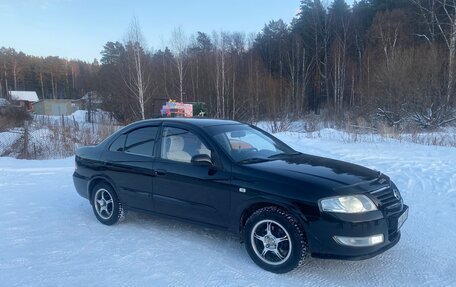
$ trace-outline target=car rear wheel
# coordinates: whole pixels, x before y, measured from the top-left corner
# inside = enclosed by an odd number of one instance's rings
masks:
[[[286,211],[276,207],[266,207],[258,210],[251,215],[247,221],[244,230],[244,236],[246,244],[246,248],[250,256],[255,263],[264,269],[276,273],[286,273],[301,265],[307,253],[307,244],[305,238],[304,231],[295,218]]]
[[[112,225],[124,219],[125,215],[125,211],[122,206],[122,205],[112,187],[105,183],[100,183],[95,186],[93,190],[92,203],[93,210],[95,215],[100,222],[106,225]]]

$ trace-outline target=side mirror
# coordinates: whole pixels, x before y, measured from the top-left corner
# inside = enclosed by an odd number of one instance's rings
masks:
[[[200,155],[196,155],[191,158],[191,163],[198,166],[203,166],[208,167],[213,166],[213,164],[210,156],[206,154],[198,154]]]

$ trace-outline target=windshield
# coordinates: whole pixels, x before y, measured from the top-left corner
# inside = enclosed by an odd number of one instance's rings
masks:
[[[255,129],[247,125],[222,125],[210,127],[208,130],[212,137],[233,160],[240,163],[246,163],[258,161],[272,160],[281,156],[285,156],[298,153],[280,141],[264,132]]]

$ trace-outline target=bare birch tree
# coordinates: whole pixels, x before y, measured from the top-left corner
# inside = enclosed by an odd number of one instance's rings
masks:
[[[347,42],[349,27],[349,19],[343,15],[339,15],[334,17],[333,22],[334,20],[333,26],[338,28],[335,28],[334,37],[332,44],[332,53],[333,73],[332,77],[333,95],[333,102],[335,110],[338,114],[342,111],[344,100],[346,79],[347,69]]]
[[[293,105],[292,112],[297,115],[302,115],[306,94],[306,87],[309,80],[310,70],[312,66],[312,62],[307,60],[306,47],[302,44],[302,39],[295,35],[291,40],[290,47],[287,53],[287,61],[289,74],[288,76],[291,82],[291,92]]]
[[[175,62],[178,73],[179,83],[178,85],[180,98],[181,103],[184,99],[184,80],[186,69],[185,64],[185,60],[187,53],[188,40],[183,28],[179,26],[173,30],[170,43],[171,45],[172,51],[174,55]]]
[[[3,70],[5,82],[5,93],[6,97],[5,97],[6,99],[11,100],[10,95],[8,89],[9,89],[8,82],[8,77],[6,65],[7,64],[3,64]]]
[[[150,86],[150,78],[145,62],[145,49],[146,45],[138,20],[134,17],[127,33],[125,41],[125,45],[127,49],[127,70],[121,70],[122,78],[131,95],[137,102],[139,107],[140,113],[139,115],[141,119],[145,119],[146,110],[145,109],[146,104],[150,97],[146,97],[146,94]],[[132,108],[136,115],[137,114],[136,109]]]
[[[429,35],[417,35],[425,38],[430,42],[435,40],[435,27],[438,30],[443,38],[448,50],[448,77],[446,101],[448,105],[454,96],[456,81],[456,4],[456,0],[409,0],[418,7],[424,20],[428,27]],[[443,10],[443,15],[438,11]]]
[[[225,93],[226,85],[226,63],[227,49],[225,41],[226,39],[223,32],[219,34],[215,32],[213,34],[213,39],[215,47],[215,67],[216,101],[216,117],[225,118],[225,109],[226,91]]]

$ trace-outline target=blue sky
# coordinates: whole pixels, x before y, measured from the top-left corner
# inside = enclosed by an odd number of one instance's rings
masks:
[[[171,34],[174,28],[181,26],[187,35],[201,31],[211,34],[212,31],[239,31],[247,33],[258,32],[263,28],[264,24],[272,20],[282,19],[289,24],[299,8],[299,0],[194,0],[175,0],[145,1],[133,0],[129,1],[107,0],[0,0],[0,25],[4,28],[0,37],[0,46],[12,47],[27,54],[39,56],[58,56],[69,59],[79,59],[92,62],[94,58],[100,58],[100,52],[104,44],[109,41],[122,41],[134,16],[138,19],[149,48],[159,49],[167,45]]]

